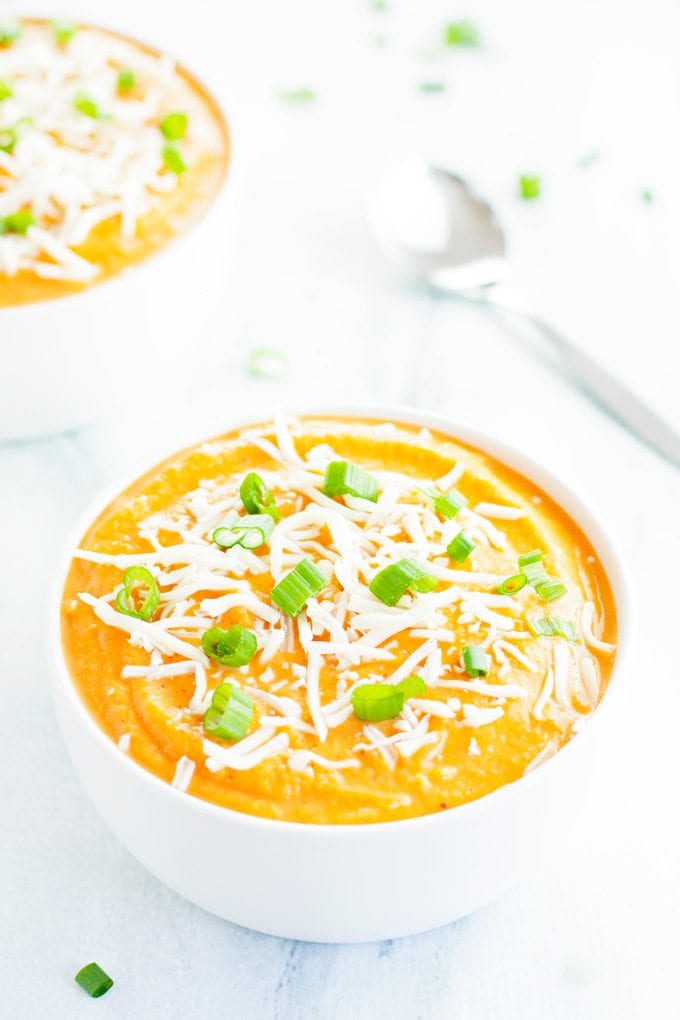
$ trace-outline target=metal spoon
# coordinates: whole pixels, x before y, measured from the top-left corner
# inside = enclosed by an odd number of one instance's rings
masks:
[[[582,349],[527,309],[517,295],[502,283],[508,267],[504,232],[491,206],[455,173],[429,164],[406,164],[388,178],[371,212],[372,225],[380,245],[416,278],[439,291],[461,298],[483,302],[498,309],[518,314],[552,344],[563,364],[596,402],[617,421],[676,466],[680,466],[680,434],[639,397]],[[412,219],[401,234],[389,209],[399,209],[402,229],[404,213]]]

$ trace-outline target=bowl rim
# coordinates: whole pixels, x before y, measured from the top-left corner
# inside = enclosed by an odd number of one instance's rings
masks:
[[[620,689],[634,643],[634,604],[628,570],[615,540],[597,514],[581,496],[539,462],[512,445],[464,421],[404,404],[311,405],[298,403],[275,414],[250,414],[227,420],[224,430],[211,437],[199,437],[151,463],[145,463],[116,484],[107,484],[78,517],[59,558],[48,605],[47,640],[53,702],[64,696],[80,722],[120,767],[158,796],[168,798],[176,807],[223,819],[225,824],[236,824],[273,832],[304,833],[312,837],[325,834],[348,839],[361,830],[367,833],[430,827],[451,819],[477,815],[495,804],[515,798],[523,790],[543,784],[587,743],[593,743],[593,729],[599,732],[603,717],[609,717],[621,694]],[[606,691],[581,732],[575,735],[553,755],[534,770],[476,799],[436,812],[402,819],[374,822],[331,823],[303,822],[269,818],[243,812],[179,791],[126,754],[97,724],[80,697],[65,662],[60,628],[63,587],[77,546],[87,528],[118,494],[165,460],[200,443],[209,442],[227,432],[263,424],[281,416],[294,419],[320,417],[384,421],[430,429],[478,448],[534,482],[556,501],[566,496],[570,505],[567,512],[591,542],[605,569],[616,607],[617,625],[616,655]]]
[[[50,310],[56,302],[61,306],[85,298],[94,292],[98,293],[124,283],[131,272],[143,271],[146,266],[167,258],[174,248],[194,233],[204,220],[212,215],[218,203],[229,187],[233,175],[234,153],[234,118],[232,114],[228,116],[213,84],[197,72],[175,53],[123,28],[97,20],[82,19],[76,22],[80,29],[90,29],[119,39],[157,57],[170,56],[174,62],[176,72],[187,81],[191,88],[204,96],[212,110],[224,137],[226,156],[224,170],[219,184],[201,214],[184,229],[137,261],[100,280],[94,280],[80,290],[34,301],[12,305],[0,306],[0,312],[6,319],[11,315],[26,314],[27,309],[44,308]],[[50,18],[41,16],[21,15],[16,19],[19,23],[37,26],[49,26]]]

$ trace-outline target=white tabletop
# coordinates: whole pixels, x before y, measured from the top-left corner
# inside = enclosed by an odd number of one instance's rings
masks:
[[[248,169],[238,222],[226,227],[237,251],[223,315],[207,336],[193,337],[193,366],[182,392],[171,398],[150,388],[148,405],[69,435],[0,447],[0,539],[4,577],[0,637],[4,663],[0,717],[2,836],[0,840],[0,1014],[9,1018],[253,1018],[454,1018],[458,1020],[575,1020],[680,1017],[676,951],[680,903],[676,728],[680,688],[670,640],[678,626],[680,484],[677,473],[609,420],[543,359],[480,309],[430,297],[396,277],[372,244],[362,212],[372,176],[398,156],[416,152],[447,159],[486,189],[508,225],[517,283],[534,302],[675,416],[679,380],[676,234],[680,169],[677,135],[679,17],[675,0],[650,0],[641,11],[613,0],[575,0],[560,10],[539,0],[479,0],[472,8],[486,44],[478,51],[434,53],[442,24],[462,8],[434,0],[396,0],[382,13],[364,3],[168,1],[161,6],[118,0],[114,24],[167,44],[205,74],[237,118],[236,155]],[[57,555],[77,515],[100,487],[190,438],[218,431],[236,414],[324,400],[403,402],[443,412],[494,432],[550,465],[600,510],[626,554],[638,598],[639,642],[620,727],[565,851],[528,884],[478,914],[437,931],[392,943],[337,947],[292,943],[241,930],[194,907],[160,884],[109,833],[82,791],[62,743],[48,691],[44,612]],[[287,351],[289,372],[279,383],[253,380],[243,370],[244,351],[266,344]],[[94,958],[112,974],[117,985],[95,1005],[72,982],[77,969]],[[545,197],[530,205],[514,197],[517,173],[536,170],[543,177]],[[311,85],[319,99],[309,105],[285,105],[276,90]],[[82,1],[74,7],[94,20],[110,21],[111,4]],[[416,86],[434,80],[448,83],[445,94],[422,95]],[[575,164],[593,150],[600,156],[587,170]],[[655,193],[651,205],[640,201],[642,188]],[[417,875],[405,879],[416,894]]]

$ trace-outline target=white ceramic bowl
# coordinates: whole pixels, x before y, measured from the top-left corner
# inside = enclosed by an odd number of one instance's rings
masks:
[[[202,218],[156,253],[111,278],[75,294],[43,302],[0,308],[0,441],[29,438],[72,429],[139,401],[145,404],[171,392],[179,384],[188,359],[195,357],[196,345],[211,323],[220,322],[231,247],[235,168],[232,147],[224,183]]]
[[[87,526],[124,486],[107,493],[87,512],[66,552],[52,604],[49,637],[53,653],[53,691],[60,722],[75,768],[98,810],[122,843],[156,876],[191,901],[228,920],[265,933],[311,941],[352,942],[391,938],[420,932],[457,919],[494,900],[550,854],[573,819],[573,808],[592,782],[592,765],[602,744],[629,656],[632,623],[626,573],[607,533],[581,500],[545,469],[499,441],[467,427],[433,415],[404,409],[376,407],[353,409],[326,408],[325,413],[413,423],[441,431],[481,448],[536,482],[563,506],[589,537],[610,579],[618,613],[619,643],[615,666],[606,694],[583,731],[550,760],[520,780],[468,804],[414,819],[364,825],[315,825],[262,819],[213,805],[178,791],[138,766],[100,730],[81,702],[64,663],[59,630],[59,601],[72,554]],[[226,429],[263,420],[263,416],[224,425]]]

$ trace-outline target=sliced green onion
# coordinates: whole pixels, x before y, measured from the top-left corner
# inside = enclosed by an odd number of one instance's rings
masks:
[[[313,102],[316,98],[316,94],[313,89],[306,87],[296,89],[282,90],[279,94],[281,99],[287,102],[295,104],[301,104]]]
[[[553,601],[563,596],[567,590],[565,586],[562,582],[555,580],[546,580],[536,584],[535,589],[538,595],[546,601]]]
[[[219,527],[213,531],[212,540],[222,548],[230,548],[238,544],[246,549],[253,549],[258,548],[266,543],[274,530],[275,522],[269,514],[253,514],[238,518],[233,524]]]
[[[378,497],[379,484],[377,479],[359,467],[348,461],[332,461],[327,467],[322,492],[331,498],[346,494],[376,502]]]
[[[245,736],[253,716],[254,704],[251,698],[228,681],[219,685],[213,693],[211,705],[204,714],[203,721],[203,729],[212,736],[222,739],[237,740]]]
[[[549,615],[542,617],[527,617],[526,621],[529,628],[534,635],[538,637],[543,636],[559,636],[573,642],[580,643],[581,639],[578,629],[573,621],[557,615]]]
[[[514,595],[523,589],[527,583],[527,577],[523,572],[512,576],[503,581],[496,589],[499,594],[506,595]]]
[[[388,684],[364,684],[354,689],[351,695],[352,706],[355,716],[363,721],[378,722],[395,718],[402,711],[405,698],[404,692],[395,686]]]
[[[480,44],[480,35],[476,27],[471,22],[464,20],[446,24],[444,31],[444,41],[446,46],[462,46],[475,47]]]
[[[463,663],[465,671],[470,677],[486,676],[490,668],[490,659],[484,648],[480,646],[470,645],[464,647],[463,652]]]
[[[257,651],[257,639],[254,633],[239,625],[234,625],[225,630],[219,627],[211,628],[202,634],[201,644],[204,652],[213,660],[230,667],[240,667],[249,663]]]
[[[258,378],[274,379],[281,378],[285,373],[287,365],[286,355],[280,350],[272,347],[263,347],[252,351],[248,357],[246,364],[246,369],[251,376]]]
[[[446,493],[434,497],[434,510],[446,518],[452,519],[467,505],[468,501],[464,496],[455,489],[451,489]]]
[[[404,695],[404,700],[427,693],[427,686],[424,680],[419,675],[412,675],[403,681],[395,685],[395,689],[402,691]]]
[[[13,89],[10,83],[7,79],[0,79],[0,101],[13,97],[14,93]]]
[[[75,110],[92,119],[102,120],[109,119],[109,115],[102,112],[96,101],[90,96],[83,92],[78,92],[73,99],[73,106]]]
[[[534,587],[538,584],[549,580],[548,576],[544,568],[542,561],[543,552],[539,549],[535,549],[528,553],[519,555],[518,560],[519,572],[524,574],[528,583]]]
[[[373,595],[386,605],[395,606],[408,590],[423,593],[434,590],[438,584],[438,579],[427,573],[427,570],[414,560],[405,558],[380,570],[374,577],[369,585],[369,589]]]
[[[127,569],[123,575],[123,586],[118,592],[116,598],[116,604],[119,611],[127,615],[146,621],[151,619],[160,601],[160,593],[156,580],[148,569],[142,566],[132,566]],[[136,594],[142,595],[146,589],[141,605],[137,608],[134,595],[137,588],[142,590]]]
[[[30,227],[36,225],[36,221],[32,210],[26,209],[0,218],[0,234],[13,233],[25,235]]]
[[[114,982],[98,964],[93,962],[83,967],[75,976],[75,980],[86,993],[94,998],[100,997],[104,994],[112,987]]]
[[[0,46],[8,46],[19,39],[22,33],[22,27],[17,23],[8,23],[0,25]]]
[[[474,549],[474,545],[463,530],[454,537],[447,547],[447,554],[457,563],[463,563]]]
[[[55,40],[58,45],[66,45],[78,31],[78,27],[72,22],[64,20],[52,20],[51,27]]]
[[[527,200],[534,200],[541,196],[541,186],[540,177],[533,175],[519,175],[518,182],[519,193],[522,199]]]
[[[124,93],[132,91],[136,85],[136,75],[131,69],[125,68],[121,68],[118,73],[117,80],[117,91]]]
[[[522,569],[530,564],[542,561],[543,552],[539,548],[526,553],[520,554],[518,558],[518,566]]]
[[[187,167],[180,151],[176,145],[169,144],[163,147],[162,153],[163,161],[166,168],[180,177],[186,171]]]
[[[263,480],[258,474],[251,472],[246,475],[240,487],[239,494],[246,510],[251,514],[267,513],[277,522],[281,516],[271,491]]]
[[[186,133],[188,122],[188,115],[183,112],[172,112],[167,114],[163,120],[159,123],[159,128],[164,137],[169,141],[177,141],[183,139]]]
[[[280,580],[271,591],[271,599],[287,616],[296,617],[301,612],[309,598],[317,594],[326,587],[328,582],[326,577],[314,564],[309,558],[305,557],[298,565]]]

